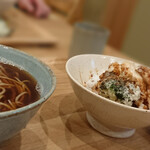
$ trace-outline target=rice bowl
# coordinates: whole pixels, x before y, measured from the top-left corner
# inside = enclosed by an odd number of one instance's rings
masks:
[[[144,109],[135,108],[127,105],[121,104],[119,103],[102,96],[95,93],[86,87],[84,85],[84,81],[88,81],[89,79],[90,74],[96,70],[98,70],[98,71],[100,75],[102,74],[108,69],[109,65],[115,62],[120,63],[126,62],[133,63],[137,65],[136,63],[123,59],[115,57],[102,55],[96,55],[88,54],[86,55],[81,55],[75,56],[69,59],[66,64],[66,70],[71,82],[74,91],[76,95],[79,99],[87,111],[87,119],[91,126],[98,131],[106,135],[113,137],[121,138],[125,138],[129,137],[133,135],[135,131],[135,129],[146,127],[150,125],[150,110]]]

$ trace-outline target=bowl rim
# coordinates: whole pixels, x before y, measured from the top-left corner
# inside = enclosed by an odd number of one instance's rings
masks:
[[[80,54],[82,55],[78,55],[71,57],[66,63],[66,67],[65,65],[66,71],[70,79],[76,84],[84,90],[96,97],[108,102],[110,104],[116,105],[116,106],[128,109],[135,111],[146,113],[150,113],[150,110],[147,110],[133,107],[118,103],[108,99],[108,98],[103,97],[91,91],[85,87],[76,80],[73,77],[70,72],[68,67],[71,61],[77,59],[75,58],[84,57],[93,57],[92,60],[95,57],[102,57],[100,58],[105,57],[105,58],[108,57],[106,58],[120,59],[120,60],[129,62],[134,63],[139,65],[143,65],[138,63],[137,63],[133,61],[127,59],[111,56],[107,55],[95,54]],[[145,66],[144,64],[143,66]]]
[[[49,74],[51,76],[52,86],[50,90],[46,95],[42,97],[38,100],[35,102],[23,107],[19,108],[15,110],[12,110],[4,112],[0,112],[0,119],[5,118],[12,116],[16,116],[17,115],[25,112],[35,108],[42,104],[43,103],[51,96],[54,91],[56,87],[56,77],[55,75],[49,66],[48,66],[44,63],[33,56],[30,55],[24,52],[23,52],[11,47],[2,45],[0,43],[0,48],[2,47],[4,49],[8,51],[10,51],[16,53],[16,52],[26,57],[31,58],[31,60],[33,60],[37,62],[37,63],[42,65],[42,67],[46,69],[46,70]]]

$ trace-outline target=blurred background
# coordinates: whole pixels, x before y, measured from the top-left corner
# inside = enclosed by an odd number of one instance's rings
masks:
[[[149,55],[150,53],[150,44],[149,40],[150,24],[149,16],[150,12],[149,5],[150,7],[150,1],[146,0],[45,0],[46,5],[50,8],[50,14],[43,18],[35,16],[18,6],[17,0],[0,0],[0,14],[1,18],[0,23],[0,44],[8,45],[22,50],[33,55],[37,57],[44,57],[45,52],[48,56],[54,57],[63,56],[67,58],[68,53],[72,39],[72,36],[74,29],[75,24],[83,21],[92,23],[106,28],[110,33],[109,38],[107,42],[107,49],[113,49],[112,54],[116,52],[126,55],[143,63],[149,65],[150,63]],[[2,19],[4,21],[2,24]]]

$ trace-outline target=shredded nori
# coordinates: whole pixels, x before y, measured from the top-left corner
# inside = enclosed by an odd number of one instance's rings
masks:
[[[126,100],[124,99],[128,97],[124,95],[125,87],[125,83],[121,81],[113,79],[114,80],[108,80],[107,82],[107,79],[104,83],[103,81],[102,84],[100,86],[101,90],[109,90],[113,91],[117,98],[118,99],[122,101],[122,100]],[[112,84],[108,87],[106,86],[106,82],[107,83],[109,82]]]

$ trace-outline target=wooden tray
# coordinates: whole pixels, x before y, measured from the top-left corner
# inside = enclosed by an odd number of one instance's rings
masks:
[[[46,30],[37,24],[36,23],[32,18],[28,16],[24,13],[21,11],[17,9],[13,8],[4,14],[4,17],[12,29],[12,34],[9,36],[0,38],[0,44],[9,45],[33,45],[37,44],[44,45],[51,45],[56,43],[56,39],[55,38],[51,33],[47,33]]]

